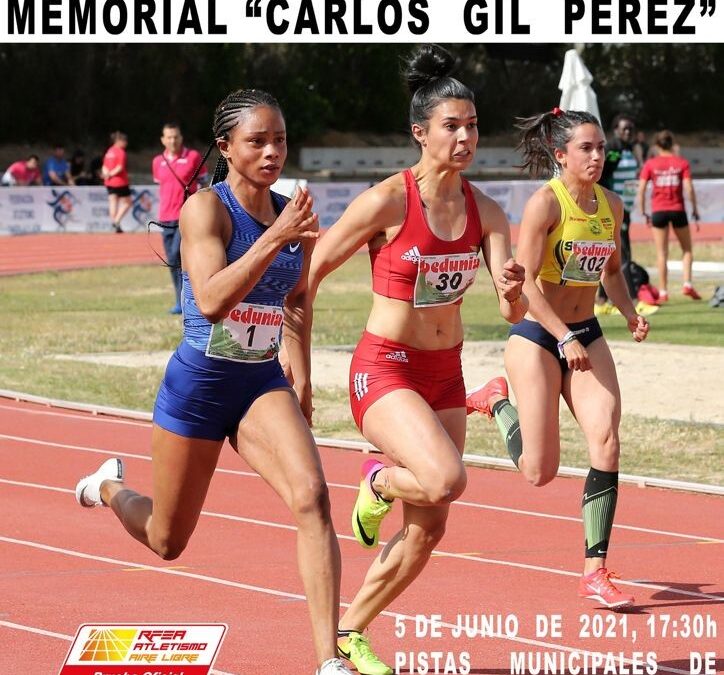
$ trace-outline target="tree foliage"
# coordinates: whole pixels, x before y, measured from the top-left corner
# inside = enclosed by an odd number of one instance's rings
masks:
[[[182,124],[187,137],[197,142],[209,142],[213,107],[231,90],[241,87],[265,88],[278,97],[285,111],[290,138],[296,146],[329,130],[384,133],[406,131],[408,96],[400,75],[401,59],[413,49],[412,45],[354,44],[210,45],[113,44],[5,45],[0,45],[0,78],[4,89],[0,102],[0,143],[104,143],[109,132],[118,128],[128,132],[137,146],[154,145],[163,122],[174,119]],[[722,129],[724,44],[589,45],[583,56],[595,79],[594,84],[605,123],[621,111],[634,115],[642,129],[667,127],[679,132]],[[460,60],[457,76],[476,92],[482,134],[511,132],[514,119],[554,107],[559,100],[558,84],[566,45],[451,45]]]

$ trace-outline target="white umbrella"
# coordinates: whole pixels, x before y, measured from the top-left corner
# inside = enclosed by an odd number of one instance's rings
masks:
[[[566,52],[562,75],[558,86],[562,93],[559,107],[564,111],[568,110],[585,111],[591,113],[601,121],[596,95],[591,86],[593,78],[590,72],[586,67],[580,55],[574,48]]]

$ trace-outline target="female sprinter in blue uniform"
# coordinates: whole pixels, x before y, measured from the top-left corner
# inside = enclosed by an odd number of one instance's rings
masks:
[[[330,516],[328,493],[318,452],[307,423],[311,418],[310,351],[310,314],[304,311],[307,271],[318,229],[317,216],[311,213],[312,200],[306,191],[298,189],[289,203],[270,189],[279,177],[287,155],[285,122],[277,101],[258,89],[232,92],[215,110],[214,133],[221,156],[213,187],[191,196],[181,212],[184,337],[169,363],[155,403],[152,443],[153,467],[153,500],[125,487],[121,459],[112,459],[78,483],[75,496],[82,506],[109,505],[130,534],[165,560],[179,557],[194,530],[225,438],[283,499],[292,512],[298,527],[298,562],[310,613],[320,675],[350,675],[336,654],[340,572],[340,552]],[[282,327],[295,384],[292,391],[277,358]]]
[[[412,134],[422,153],[414,167],[388,178],[359,196],[325,235],[313,255],[309,283],[311,298],[322,279],[367,243],[372,267],[373,306],[364,332],[353,357],[350,372],[350,400],[354,419],[364,436],[385,454],[387,465],[373,459],[363,464],[360,489],[352,518],[353,531],[362,547],[377,548],[381,521],[396,499],[403,503],[403,527],[379,553],[340,624],[340,653],[365,675],[389,675],[394,671],[373,653],[364,629],[419,576],[444,533],[451,503],[461,495],[467,482],[462,457],[466,428],[465,390],[461,364],[463,331],[460,308],[464,291],[472,284],[481,265],[481,252],[494,280],[502,316],[509,321],[520,321],[528,305],[522,293],[523,268],[512,260],[508,224],[499,206],[470,185],[460,174],[471,166],[479,137],[473,91],[449,75],[455,60],[444,48],[424,46],[411,59],[407,75],[412,97],[410,116]]]
[[[469,407],[495,418],[514,463],[531,483],[541,487],[556,477],[560,457],[559,400],[562,395],[586,437],[591,467],[585,482],[582,507],[585,537],[585,561],[578,594],[614,609],[632,606],[635,598],[618,590],[609,580],[614,576],[605,566],[617,499],[619,456],[620,393],[614,362],[593,310],[595,294],[599,282],[624,317],[635,342],[646,339],[649,327],[645,318],[636,314],[621,271],[620,240],[623,206],[619,197],[596,184],[603,170],[605,137],[598,121],[591,113],[555,110],[520,122],[525,163],[533,175],[557,175],[531,197],[523,214],[516,258],[525,268],[525,292],[530,302],[529,316],[511,329],[504,361],[517,400],[518,411],[509,403],[506,380],[498,377],[468,397]]]

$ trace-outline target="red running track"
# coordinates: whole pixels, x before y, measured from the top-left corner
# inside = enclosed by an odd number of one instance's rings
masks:
[[[162,236],[156,232],[150,235],[145,233],[103,234],[46,234],[0,237],[0,276],[51,270],[63,270],[124,265],[161,264],[154,250],[163,255]],[[724,241],[724,223],[704,223],[698,232],[692,229],[692,235],[695,242]],[[631,230],[632,241],[647,241],[652,238],[649,229],[640,224],[635,224]],[[514,225],[511,230],[514,244],[517,240],[519,228]]]
[[[291,517],[271,490],[228,447],[224,451],[197,529],[186,552],[177,561],[163,562],[129,537],[107,509],[84,510],[76,505],[72,492],[77,479],[112,454],[125,457],[129,485],[144,491],[150,490],[149,424],[0,399],[0,643],[0,673],[57,674],[80,623],[184,623],[223,622],[230,626],[215,666],[216,673],[240,675],[302,675],[314,673],[314,660],[302,586],[296,570],[295,537]],[[470,656],[471,673],[511,674],[511,660],[518,652],[566,660],[561,674],[615,673],[619,675],[652,672],[617,660],[610,670],[577,669],[584,658],[655,658],[657,673],[690,673],[690,652],[715,652],[711,673],[724,671],[722,548],[724,544],[724,501],[717,497],[622,485],[610,565],[626,577],[621,587],[637,596],[635,611],[618,615],[575,597],[582,552],[582,528],[578,517],[582,480],[559,478],[543,490],[531,487],[515,472],[470,469],[466,494],[452,506],[448,530],[433,560],[417,581],[370,628],[377,652],[389,662],[412,652],[417,665],[400,667],[402,673],[467,672],[459,667],[466,651]],[[321,448],[343,560],[342,602],[350,602],[374,554],[359,547],[351,536],[350,518],[361,457],[355,452]],[[482,616],[509,621],[510,636],[452,637],[458,614],[473,622]],[[415,637],[415,616],[441,615],[441,637]],[[536,616],[561,615],[562,636],[536,636]],[[420,669],[419,653],[448,653],[438,669]],[[383,525],[383,537],[391,537],[400,521],[398,507]],[[609,630],[611,637],[584,636],[586,627]],[[396,638],[396,613],[407,634]],[[697,635],[681,635],[686,626]]]
[[[164,252],[161,233],[154,232],[150,234],[142,233],[44,234],[0,237],[0,276],[24,273],[44,272],[50,270],[61,271],[66,270],[125,265],[162,264],[154,250],[163,256]]]

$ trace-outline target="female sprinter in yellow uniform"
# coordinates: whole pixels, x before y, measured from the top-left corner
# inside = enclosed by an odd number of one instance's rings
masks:
[[[524,290],[531,306],[527,317],[511,329],[504,362],[519,406],[517,412],[508,399],[506,380],[498,377],[468,397],[468,405],[496,419],[513,461],[532,484],[541,487],[555,478],[560,460],[559,399],[562,395],[586,436],[591,467],[584,486],[583,515],[585,534],[585,564],[578,595],[594,599],[613,609],[633,605],[634,598],[619,591],[609,580],[613,575],[605,567],[617,498],[619,452],[620,393],[613,359],[593,311],[596,288],[601,280],[608,295],[625,318],[634,341],[644,341],[650,329],[645,318],[636,314],[621,271],[619,250],[623,205],[615,194],[597,185],[603,168],[605,137],[597,119],[589,113],[557,110],[521,121],[525,166],[535,175],[558,174],[531,197],[524,211],[516,259],[526,268]]]

